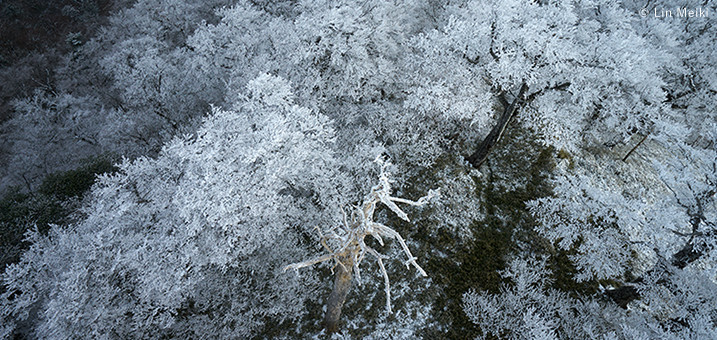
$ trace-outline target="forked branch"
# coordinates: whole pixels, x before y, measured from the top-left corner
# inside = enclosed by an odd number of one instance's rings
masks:
[[[406,213],[398,207],[396,203],[418,206],[424,205],[440,194],[435,190],[430,190],[428,194],[415,201],[391,196],[391,188],[390,173],[386,170],[390,164],[379,157],[375,161],[381,165],[381,171],[378,184],[372,188],[360,206],[354,206],[350,219],[342,209],[343,223],[342,228],[345,232],[340,235],[334,231],[336,227],[330,229],[326,236],[319,232],[322,246],[330,253],[310,260],[294,263],[287,266],[283,270],[292,269],[296,270],[326,261],[333,260],[342,268],[344,273],[350,273],[348,266],[353,268],[360,284],[359,265],[367,252],[376,258],[384,278],[386,294],[386,309],[391,314],[390,293],[390,281],[383,262],[387,257],[365,244],[364,239],[369,235],[377,240],[379,244],[383,245],[383,237],[396,239],[408,259],[405,263],[408,268],[412,264],[423,277],[428,276],[416,261],[418,259],[412,255],[405,241],[398,232],[389,227],[374,221],[374,214],[377,203],[382,203],[403,220],[410,221]],[[333,249],[327,244],[326,240],[333,240],[338,246]]]

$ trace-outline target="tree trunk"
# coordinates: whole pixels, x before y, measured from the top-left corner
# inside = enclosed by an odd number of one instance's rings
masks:
[[[519,103],[523,98],[524,93],[526,92],[528,88],[525,82],[521,87],[518,94],[509,106],[505,108],[497,123],[486,137],[481,143],[476,151],[466,159],[474,168],[478,169],[482,163],[486,160],[490,152],[495,145],[499,141],[512,117],[514,116]]]
[[[339,266],[336,267],[334,286],[327,303],[327,308],[324,320],[325,327],[328,335],[335,333],[338,329],[338,323],[344,303],[351,285],[352,278],[353,260],[351,256],[340,259],[344,266],[345,267]]]

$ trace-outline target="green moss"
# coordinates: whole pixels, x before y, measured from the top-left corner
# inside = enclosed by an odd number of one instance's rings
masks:
[[[552,272],[551,276],[552,282],[552,288],[554,288],[569,294],[573,297],[592,295],[598,291],[598,282],[594,281],[577,282],[575,279],[575,275],[577,274],[577,270],[574,265],[569,259],[569,255],[575,254],[573,250],[569,252],[561,250],[549,257],[548,267]]]
[[[543,249],[540,244],[542,240],[533,230],[536,223],[526,206],[527,201],[551,195],[552,188],[548,180],[555,163],[555,150],[541,145],[532,133],[517,126],[513,126],[496,148],[485,166],[480,169],[484,176],[473,179],[477,185],[475,195],[481,198],[481,206],[476,206],[486,217],[471,224],[470,228],[475,238],[466,245],[459,237],[437,227],[423,225],[419,228],[398,224],[401,233],[410,233],[410,238],[418,242],[421,248],[416,256],[428,262],[424,267],[436,285],[432,298],[433,314],[436,324],[447,325],[443,330],[433,328],[421,330],[421,337],[428,338],[463,339],[485,336],[466,316],[462,308],[462,296],[471,289],[497,294],[504,282],[500,275],[511,255],[522,250],[534,251]],[[423,172],[416,178],[409,181],[410,185],[403,190],[411,197],[418,197],[440,179],[435,174],[465,171],[457,161],[440,159],[436,166]],[[431,208],[423,210],[424,215],[432,213]],[[438,250],[444,257],[434,256]]]
[[[442,292],[434,304],[434,314],[440,324],[449,324],[448,334],[436,334],[429,330],[424,330],[426,338],[442,338],[455,339],[474,338],[479,335],[479,330],[467,317],[463,311],[462,306],[463,294],[472,289],[498,293],[503,281],[498,271],[504,269],[507,256],[513,251],[511,233],[499,219],[490,217],[472,227],[476,230],[474,243],[467,248],[457,249],[449,258],[440,258],[434,257],[429,259],[426,268],[435,282],[441,287]]]

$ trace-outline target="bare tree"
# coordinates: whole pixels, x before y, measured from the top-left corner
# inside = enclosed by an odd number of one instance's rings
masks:
[[[287,265],[284,270],[291,269],[297,270],[314,264],[333,260],[335,264],[331,272],[335,274],[334,287],[329,297],[324,321],[326,329],[329,334],[336,332],[342,308],[351,285],[352,277],[354,270],[360,285],[360,274],[359,265],[367,253],[373,255],[377,260],[385,281],[386,303],[387,312],[391,313],[390,292],[390,281],[383,262],[387,257],[364,243],[364,238],[369,235],[375,238],[383,246],[383,237],[397,239],[408,259],[405,263],[408,268],[412,264],[423,277],[427,276],[426,272],[416,263],[417,258],[413,256],[401,235],[390,227],[374,221],[374,213],[378,203],[383,203],[400,218],[406,221],[410,221],[406,213],[399,208],[395,203],[402,203],[415,206],[421,206],[427,203],[430,199],[439,195],[438,191],[430,190],[428,194],[416,201],[391,196],[391,185],[390,174],[386,169],[390,164],[379,157],[375,161],[381,165],[381,172],[379,178],[379,184],[373,187],[361,205],[354,206],[349,217],[342,208],[343,222],[339,227],[332,227],[325,236],[318,227],[322,245],[329,253],[310,260]],[[334,267],[339,269],[334,273]]]

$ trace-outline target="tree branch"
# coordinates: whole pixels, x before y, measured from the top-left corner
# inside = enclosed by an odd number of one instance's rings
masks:
[[[492,149],[502,136],[508,124],[516,112],[518,106],[528,87],[525,83],[523,83],[518,94],[513,101],[502,113],[497,123],[486,137],[481,143],[476,151],[466,159],[475,169],[479,168],[486,159]]]
[[[390,227],[374,222],[374,214],[376,206],[379,202],[385,205],[398,216],[404,220],[409,221],[407,215],[395,203],[417,206],[425,205],[433,198],[441,194],[436,190],[430,190],[428,194],[415,201],[391,196],[391,183],[387,169],[389,164],[378,157],[376,162],[382,165],[378,184],[373,187],[360,206],[355,206],[349,220],[346,213],[342,208],[342,228],[346,231],[340,235],[333,232],[336,227],[332,228],[324,235],[319,229],[320,243],[329,253],[319,257],[305,261],[291,264],[284,267],[284,271],[291,269],[296,270],[322,262],[334,260],[339,268],[333,290],[327,305],[326,324],[329,331],[335,330],[341,307],[351,281],[352,273],[356,273],[357,280],[360,284],[360,273],[359,266],[367,252],[376,257],[385,281],[387,311],[391,313],[389,278],[383,262],[386,257],[364,243],[365,236],[372,236],[383,246],[382,236],[396,239],[408,259],[405,263],[408,268],[412,264],[423,277],[428,275],[416,262],[417,258],[413,256],[401,235]],[[326,243],[329,238],[339,243],[333,249]]]
[[[622,158],[623,163],[624,162],[626,162],[627,158],[645,141],[650,134],[650,133],[645,134],[642,139]]]

